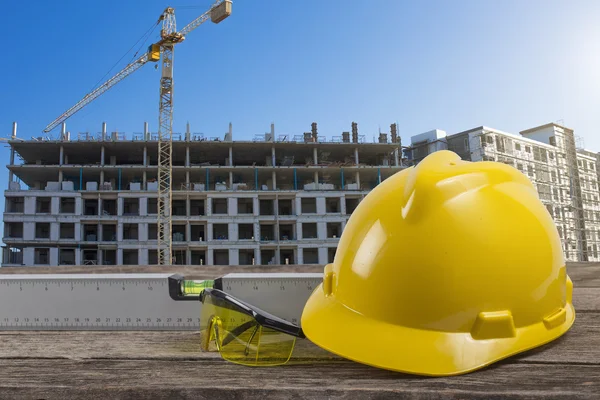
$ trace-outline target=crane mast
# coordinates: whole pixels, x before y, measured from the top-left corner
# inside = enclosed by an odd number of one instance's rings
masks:
[[[158,133],[158,197],[157,201],[158,215],[157,227],[158,251],[159,265],[172,265],[172,237],[171,233],[172,223],[172,136],[173,108],[173,75],[174,45],[184,40],[184,36],[177,32],[174,9],[169,7],[164,12],[162,17],[163,25],[161,32],[162,62],[162,70],[160,82],[159,118]]]

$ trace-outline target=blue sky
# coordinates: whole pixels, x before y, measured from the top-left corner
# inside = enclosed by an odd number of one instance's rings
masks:
[[[482,125],[512,132],[559,120],[584,138],[586,147],[600,152],[600,1],[434,1],[366,0],[234,0],[232,16],[217,26],[208,22],[190,34],[184,43],[177,46],[175,57],[175,131],[182,132],[188,120],[194,132],[202,132],[209,136],[221,136],[232,121],[235,139],[246,139],[267,131],[273,121],[278,133],[299,134],[310,129],[311,122],[318,122],[320,135],[333,136],[349,129],[353,120],[370,141],[380,127],[387,132],[391,123],[397,120],[404,143],[413,135],[436,128],[452,133]],[[19,137],[38,136],[45,126],[89,91],[147,30],[168,4],[175,7],[180,29],[210,5],[210,0],[133,0],[33,1],[3,4],[5,43],[2,71],[4,91],[0,99],[0,136],[9,137],[13,120],[19,122]],[[109,131],[141,132],[145,120],[155,132],[157,123],[159,71],[147,64],[68,121],[68,129],[75,137],[78,132],[99,132],[102,121],[107,121]],[[7,172],[0,173],[0,185],[7,187]],[[3,147],[0,156],[7,165],[9,152]],[[130,52],[118,66],[133,58]]]

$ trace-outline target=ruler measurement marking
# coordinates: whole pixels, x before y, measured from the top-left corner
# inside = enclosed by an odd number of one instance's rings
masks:
[[[160,276],[150,278],[147,274],[142,274],[147,276],[105,277],[88,275],[84,277],[52,275],[32,278],[22,277],[0,278],[0,285],[6,289],[0,290],[0,328],[7,330],[29,329],[50,330],[72,329],[85,330],[195,330],[199,328],[200,305],[196,302],[175,302],[168,295],[168,274],[155,274]],[[302,277],[254,277],[249,274],[244,277],[222,277],[223,289],[244,300],[244,296],[249,295],[248,301],[268,311],[271,305],[284,310],[288,305],[293,309],[305,300],[320,280],[318,276]],[[291,315],[280,316],[297,323],[300,316],[295,309]],[[11,305],[4,309],[2,305]],[[270,311],[278,316],[277,311]]]

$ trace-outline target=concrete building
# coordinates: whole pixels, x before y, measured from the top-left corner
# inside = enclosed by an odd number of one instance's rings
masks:
[[[462,159],[473,161],[496,161],[511,165],[526,174],[537,189],[540,198],[553,218],[562,241],[565,257],[572,261],[600,261],[600,195],[598,163],[600,159],[600,154],[578,148],[573,130],[557,124],[551,123],[520,132],[516,135],[483,126],[444,137],[438,130],[415,136],[411,140],[411,145],[405,149],[409,165],[414,165],[433,151],[448,149],[460,155]]]
[[[354,123],[351,131],[327,139],[317,134],[317,127],[314,123],[312,131],[299,135],[276,135],[273,124],[270,132],[248,141],[233,141],[232,127],[223,139],[187,132],[173,139],[173,226],[172,231],[174,263],[192,265],[224,265],[328,263],[332,261],[339,238],[350,215],[365,195],[380,182],[401,169],[400,143],[393,125],[391,141],[382,133],[376,143],[367,143]],[[104,124],[100,134],[81,133],[74,139],[65,131],[59,140],[44,137],[18,140],[15,127],[10,142],[9,187],[5,194],[3,266],[108,265],[144,265],[157,263],[157,137],[144,128],[144,132],[127,138],[123,133],[108,133]]]

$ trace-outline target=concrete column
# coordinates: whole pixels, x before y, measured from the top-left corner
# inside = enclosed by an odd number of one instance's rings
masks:
[[[299,247],[296,252],[296,263],[298,264],[302,264],[304,263],[303,256],[304,249]],[[281,260],[281,263],[285,263],[285,260]]]
[[[189,223],[190,222],[186,223],[185,234],[185,241],[189,242],[191,238],[191,227]],[[189,261],[187,261],[186,262],[189,266]]]
[[[358,186],[359,190],[361,190],[360,177],[360,175],[358,171],[356,171],[355,175],[355,179]]]
[[[316,203],[316,213],[319,215],[325,215],[326,213],[326,201],[324,197],[318,197],[315,199]]]
[[[232,158],[233,154],[232,146],[230,146],[229,149],[229,166],[233,166],[233,162]]]
[[[190,217],[191,213],[190,211],[191,207],[191,201],[189,197],[189,195],[186,199],[186,216],[189,217]]]
[[[319,182],[318,175],[318,171],[315,171],[314,174],[314,181],[317,186],[317,190],[318,188]]]
[[[60,210],[60,197],[52,197],[51,199],[50,210],[52,215],[58,215]]]
[[[144,122],[144,140],[147,141],[151,138],[149,138],[149,133],[148,122]],[[144,165],[146,165],[145,160],[145,156],[144,159]],[[144,147],[144,150],[146,150],[146,147]]]
[[[190,172],[188,171],[186,171],[186,182],[185,180],[187,190],[191,190],[190,179]]]
[[[272,190],[277,190],[276,176],[276,172],[274,171],[272,171]]]
[[[49,255],[49,265],[52,266],[58,266],[58,259],[59,249],[57,248],[50,248]]]
[[[147,206],[148,202],[148,198],[146,197],[140,199],[140,205],[139,203],[140,211],[140,216],[147,216],[148,214],[148,210]]]
[[[233,172],[229,172],[229,180],[228,185],[230,190],[234,189],[233,188]]]
[[[143,165],[146,166],[148,165],[147,154],[147,146],[144,146],[143,151]]]
[[[117,214],[118,216],[122,216],[123,215],[124,205],[124,200],[122,197],[118,197],[120,198],[117,198]]]
[[[274,263],[277,264],[282,264],[280,254],[280,250],[278,249],[275,250]]]
[[[26,240],[33,240],[35,237],[35,223],[33,222],[24,222],[23,225],[23,239]]]
[[[50,223],[50,240],[54,242],[59,240],[60,236],[60,223]]]
[[[253,200],[253,214],[254,216],[258,216],[259,215],[260,207],[259,199],[258,197],[254,197]],[[257,237],[256,234],[255,237]]]
[[[143,175],[142,190],[147,190],[147,171],[143,171]]]
[[[17,133],[17,122],[13,122],[12,134],[11,138],[14,139],[16,139]]]
[[[66,122],[63,122],[61,126],[61,139],[62,141],[66,140]]]
[[[141,265],[148,265],[149,261],[149,253],[147,248],[141,248],[138,254],[138,264]]]
[[[106,139],[107,130],[107,126],[106,122],[103,122],[102,125],[102,141],[105,141]]]
[[[237,249],[231,249],[230,247],[229,252],[229,264],[232,265],[239,265],[239,250]]]
[[[138,224],[138,238],[140,242],[148,241],[148,223],[142,223]]]
[[[34,248],[24,248],[23,251],[23,265],[28,266],[33,266],[35,261],[34,256]]]
[[[345,196],[341,196],[339,202],[340,200],[340,213],[343,215],[347,214],[346,213],[346,207]]]
[[[318,250],[318,263],[324,265],[328,263],[328,248],[326,247],[320,247]]]
[[[205,210],[206,216],[211,216],[212,214],[212,198],[207,196],[207,197],[205,201]]]
[[[122,222],[118,222],[116,228],[117,232],[117,242],[122,242],[123,240],[123,224]]]
[[[101,171],[100,174],[99,191],[101,186],[104,182],[104,171]]]
[[[189,146],[186,146],[185,166],[188,167],[190,166],[190,150]],[[188,140],[187,138],[186,140]]]
[[[238,215],[237,198],[233,197],[234,198],[230,197],[229,199],[228,197],[228,215],[232,216],[236,216]]]
[[[354,151],[355,161],[355,165],[358,165],[359,163],[358,148],[355,148]]]
[[[260,248],[256,248],[255,250],[254,248],[254,264],[257,265],[261,265],[262,263],[260,251]]]
[[[59,170],[59,174],[58,181],[62,183],[63,179],[63,171],[61,170]]]
[[[206,252],[206,265],[214,265],[214,253],[213,249],[207,249]]]
[[[186,127],[185,139],[186,141],[190,141],[191,139],[190,125],[189,122],[187,122]],[[188,261],[188,265],[190,264]]]
[[[64,163],[64,148],[61,144],[60,148],[59,159],[59,165],[63,165]]]
[[[302,213],[301,201],[301,197],[297,196],[296,197],[294,200],[294,203],[295,209],[293,213],[293,215],[301,215]]]
[[[327,238],[327,229],[326,222],[318,222],[317,225],[317,238],[320,240],[326,240]]]
[[[213,239],[213,224],[209,222],[208,222],[206,226],[206,237],[203,239],[206,241],[212,241]]]
[[[34,196],[26,196],[24,200],[24,214],[27,215],[35,214],[36,210],[36,197]]]
[[[253,224],[253,233],[255,243],[260,241],[260,223],[257,223]]]
[[[315,165],[318,164],[317,148],[315,147],[313,147],[313,161]]]
[[[399,162],[399,149],[395,149],[394,151],[395,165],[395,166],[399,166],[400,165]]]
[[[100,165],[103,166],[105,165],[105,147],[103,146],[101,146],[101,156]]]
[[[83,249],[76,249],[75,252],[75,265],[82,265],[82,257]]]
[[[10,148],[10,165],[14,165],[14,160],[15,152],[13,147],[11,143]],[[10,183],[13,182],[13,174],[12,170],[9,170],[9,177],[8,181],[9,185],[9,190],[10,188]],[[13,138],[17,137],[16,136],[16,121],[13,125]]]
[[[123,249],[117,249],[116,254],[117,258],[116,263],[118,265],[122,265],[123,263]]]
[[[239,239],[239,235],[238,224],[236,223],[228,223],[228,240],[233,241],[238,241]]]
[[[302,228],[302,223],[298,222],[297,222],[295,227],[296,233],[295,231],[296,240],[298,240],[303,239]]]
[[[274,145],[271,149],[272,166],[276,166],[276,161],[275,150]]]
[[[191,265],[191,258],[192,260],[191,255],[191,250],[187,249],[189,250],[186,250],[186,265]]]

